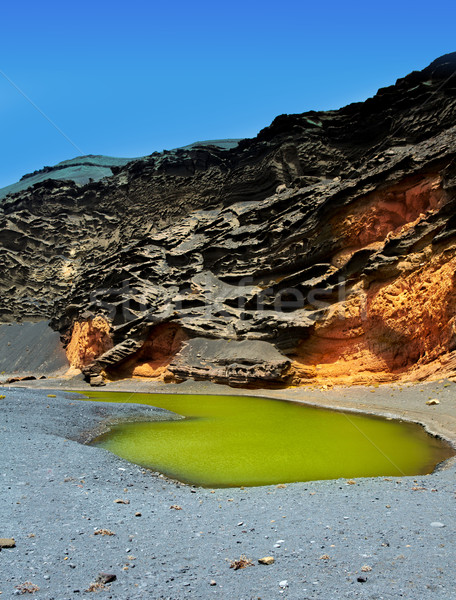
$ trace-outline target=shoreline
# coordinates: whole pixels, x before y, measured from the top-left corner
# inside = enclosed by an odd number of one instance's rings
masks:
[[[18,382],[0,387],[0,389],[17,388],[60,390],[81,392],[88,391],[165,394],[176,394],[254,396],[262,398],[296,402],[326,409],[370,415],[412,422],[422,426],[428,434],[443,440],[449,444],[456,450],[456,400],[456,382],[444,380],[422,383],[394,384],[388,383],[372,386],[335,386],[325,390],[313,387],[297,387],[278,389],[261,388],[255,389],[232,387],[211,382],[188,380],[180,384],[156,382],[145,379],[127,379],[107,382],[106,386],[95,388],[80,379],[49,378],[48,379]],[[424,402],[432,397],[439,400],[439,405],[429,406]],[[347,395],[353,396],[353,400],[347,399]]]
[[[36,600],[90,598],[89,586],[101,572],[114,574],[117,578],[103,591],[126,600],[139,600],[146,596],[170,600],[251,598],[303,600],[356,598],[394,600],[401,595],[411,600],[454,599],[453,571],[456,552],[454,541],[456,510],[454,482],[456,475],[455,464],[423,476],[357,478],[355,483],[341,479],[241,488],[218,488],[214,490],[182,484],[131,463],[103,449],[73,441],[98,424],[126,418],[171,417],[169,412],[138,404],[123,405],[78,400],[75,396],[43,379],[39,386],[2,387],[0,403],[2,442],[0,521],[3,537],[14,537],[17,547],[1,549],[0,590],[6,596],[15,593],[16,586],[28,581],[40,588]],[[228,564],[243,555],[253,560],[254,566],[236,572]],[[204,393],[201,387],[179,385],[175,392]],[[268,566],[258,564],[258,558],[274,556],[274,563]],[[100,529],[110,530],[114,535],[94,535]],[[134,391],[156,391],[136,385]],[[82,388],[73,381],[64,387]],[[161,386],[161,392],[170,393],[169,386]],[[224,393],[237,393],[229,387]]]

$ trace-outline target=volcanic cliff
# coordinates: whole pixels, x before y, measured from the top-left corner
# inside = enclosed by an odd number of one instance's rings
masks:
[[[366,101],[332,111],[279,116],[255,138],[229,144],[199,144],[122,163],[102,163],[105,171],[83,183],[75,179],[46,179],[5,197],[0,204],[0,322],[51,320],[52,327],[61,334],[71,366],[81,369],[96,384],[104,377],[151,377],[173,382],[195,377],[238,386],[268,386],[413,380],[456,375],[456,57],[455,53],[439,58],[422,71],[410,74]]]

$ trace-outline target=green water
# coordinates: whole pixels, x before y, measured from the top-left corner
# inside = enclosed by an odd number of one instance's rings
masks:
[[[167,409],[186,417],[179,421],[145,422],[126,423],[114,426],[110,432],[94,441],[95,445],[102,447],[132,462],[185,482],[210,487],[251,486],[322,479],[351,478],[366,476],[392,476],[425,474],[431,472],[438,463],[454,454],[449,446],[425,433],[422,427],[410,423],[316,408],[291,402],[245,396],[219,396],[92,392],[84,392],[88,399],[109,402],[125,402],[146,404]]]

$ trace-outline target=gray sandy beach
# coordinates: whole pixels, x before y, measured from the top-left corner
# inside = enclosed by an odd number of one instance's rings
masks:
[[[40,588],[32,597],[63,600],[99,594],[101,598],[138,599],[228,598],[272,600],[278,598],[336,600],[340,598],[443,600],[456,598],[454,586],[456,482],[454,460],[428,476],[393,478],[363,478],[352,484],[342,479],[253,488],[203,489],[177,483],[125,461],[104,450],[81,443],[118,420],[170,418],[169,412],[145,406],[81,402],[63,387],[84,388],[82,383],[46,380],[30,388],[0,387],[1,435],[2,442],[1,469],[0,538],[14,538],[17,546],[0,551],[0,592],[4,598],[20,593],[32,585]],[[456,439],[453,401],[456,385],[447,382],[410,387],[386,386],[368,389],[257,391],[253,393],[409,418],[422,422],[431,430],[452,440]],[[153,386],[140,382],[110,384],[111,389],[215,393],[209,385]],[[87,591],[101,573],[116,575],[116,579],[97,591]],[[252,560],[253,565],[235,571],[229,562],[243,555]],[[429,396],[438,398],[441,404],[431,407],[424,405]],[[272,565],[258,564],[258,558],[274,556]],[[114,535],[94,534],[98,529],[110,530]],[[218,393],[237,392],[217,386]]]

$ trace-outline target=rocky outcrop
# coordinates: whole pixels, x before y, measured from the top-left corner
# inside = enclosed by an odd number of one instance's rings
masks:
[[[280,116],[254,139],[241,141],[236,147],[196,146],[150,156],[112,169],[113,176],[81,186],[69,181],[48,181],[6,198],[0,205],[0,267],[5,284],[0,293],[0,319],[48,317],[63,336],[72,361],[97,377],[102,371],[114,376],[150,376],[163,379],[204,378],[234,385],[301,385],[306,383],[410,380],[456,374],[454,332],[454,267],[456,252],[456,53],[440,58],[421,72],[412,73],[370,99],[335,111]],[[102,318],[108,343],[94,343],[93,323]]]
[[[126,358],[119,360],[119,345],[110,352],[104,353],[96,363],[103,366],[111,377],[145,377],[163,381],[174,381],[174,375],[169,369],[170,362],[181,349],[183,342],[188,339],[181,326],[176,323],[169,322],[160,324],[152,328],[144,342],[137,343],[138,349],[133,353],[127,350]]]
[[[248,340],[238,341],[222,339],[214,340],[197,337],[188,341],[170,364],[169,368],[178,382],[190,378],[201,380],[210,379],[233,386],[269,385],[282,382],[286,379],[291,362],[270,344],[265,342]]]
[[[53,166],[47,166],[23,176],[18,182],[0,189],[0,199],[25,190],[49,180],[64,181],[70,181],[80,186],[112,176],[114,170],[131,162],[141,160],[146,157],[134,158],[121,158],[98,155],[87,155],[64,161]],[[176,150],[188,150],[192,148],[208,146],[224,149],[235,148],[240,140],[233,139],[231,140],[210,140],[197,142]]]
[[[97,316],[84,321],[78,321],[74,323],[71,339],[66,349],[67,358],[71,366],[77,369],[81,369],[91,364],[97,358],[111,349],[113,345],[110,333],[110,325],[102,316]]]

